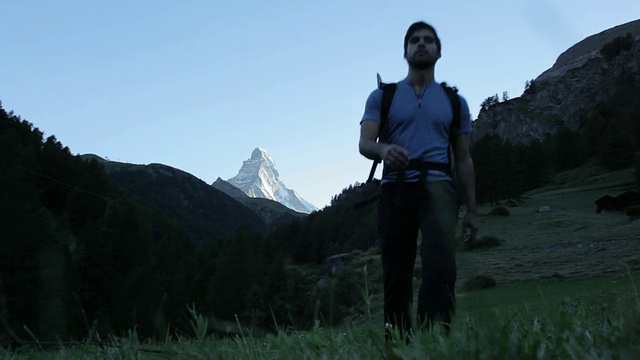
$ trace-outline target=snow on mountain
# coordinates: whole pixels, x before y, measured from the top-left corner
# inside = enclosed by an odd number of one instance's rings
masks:
[[[250,197],[271,199],[280,203],[296,211],[304,213],[310,213],[318,208],[298,195],[294,190],[287,188],[283,182],[279,180],[279,175],[276,164],[265,149],[258,147],[253,151],[250,159],[244,161],[239,173],[234,177],[226,181],[241,190]]]

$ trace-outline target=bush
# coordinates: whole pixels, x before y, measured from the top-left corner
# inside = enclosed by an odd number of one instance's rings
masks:
[[[483,289],[494,287],[496,286],[496,280],[491,276],[482,275],[478,275],[471,278],[464,282],[461,286],[461,290],[466,291],[478,290]]]
[[[510,214],[510,212],[505,207],[501,206],[496,206],[498,207],[493,208],[489,214],[491,215],[498,216],[509,216]]]
[[[486,249],[496,247],[500,245],[502,241],[495,236],[491,235],[487,236],[483,236],[472,243],[467,241],[463,243],[463,249],[465,250],[482,249]]]
[[[311,303],[318,307],[310,310],[317,311],[314,317],[318,317],[325,324],[331,326],[337,325],[352,312],[353,308],[362,300],[361,286],[361,281],[356,271],[352,269],[339,272],[341,273],[335,277],[329,280],[328,286],[320,287],[316,288],[315,294],[311,296]]]
[[[519,206],[517,202],[513,200],[509,199],[506,203],[507,206],[512,207],[517,207]]]
[[[621,36],[617,37],[610,42],[606,44],[601,48],[600,52],[608,61],[619,55],[621,51],[629,51],[631,48],[634,40],[631,33],[627,33],[625,36]]]

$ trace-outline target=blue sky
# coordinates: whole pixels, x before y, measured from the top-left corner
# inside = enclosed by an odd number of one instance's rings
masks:
[[[190,173],[208,183],[235,176],[243,163],[257,146],[266,149],[277,164],[282,182],[321,209],[347,185],[366,180],[371,162],[358,155],[359,122],[367,96],[374,89],[377,71],[389,82],[406,77],[406,64],[402,56],[402,40],[407,27],[419,19],[433,24],[443,42],[442,57],[436,67],[436,79],[456,85],[469,103],[474,119],[484,98],[507,91],[511,98],[521,95],[525,83],[552,66],[559,54],[586,37],[640,17],[640,0],[582,0],[384,1],[344,0],[306,1],[80,1],[0,1],[2,54],[0,58],[0,99],[6,111],[12,110],[48,135],[54,135],[75,154],[91,153],[117,161],[139,164],[162,163]]]

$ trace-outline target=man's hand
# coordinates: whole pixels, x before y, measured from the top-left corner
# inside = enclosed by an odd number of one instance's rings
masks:
[[[468,229],[469,231],[469,237],[468,241],[472,243],[473,245],[477,239],[477,234],[479,227],[479,223],[478,221],[475,213],[471,213],[467,212],[463,220],[463,229]]]
[[[383,147],[380,153],[380,157],[384,162],[385,166],[392,170],[399,170],[404,169],[407,165],[409,161],[409,155],[407,150],[400,146],[391,144]]]

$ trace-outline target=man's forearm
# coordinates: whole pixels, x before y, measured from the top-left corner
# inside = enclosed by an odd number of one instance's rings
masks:
[[[476,202],[475,172],[472,158],[470,157],[456,164],[456,166],[458,181],[462,190],[465,203],[467,207],[467,212],[473,213],[477,213]]]
[[[361,140],[359,143],[359,152],[364,156],[369,159],[374,160],[381,160],[381,152],[385,144],[378,143],[378,142],[366,139],[368,140]]]

